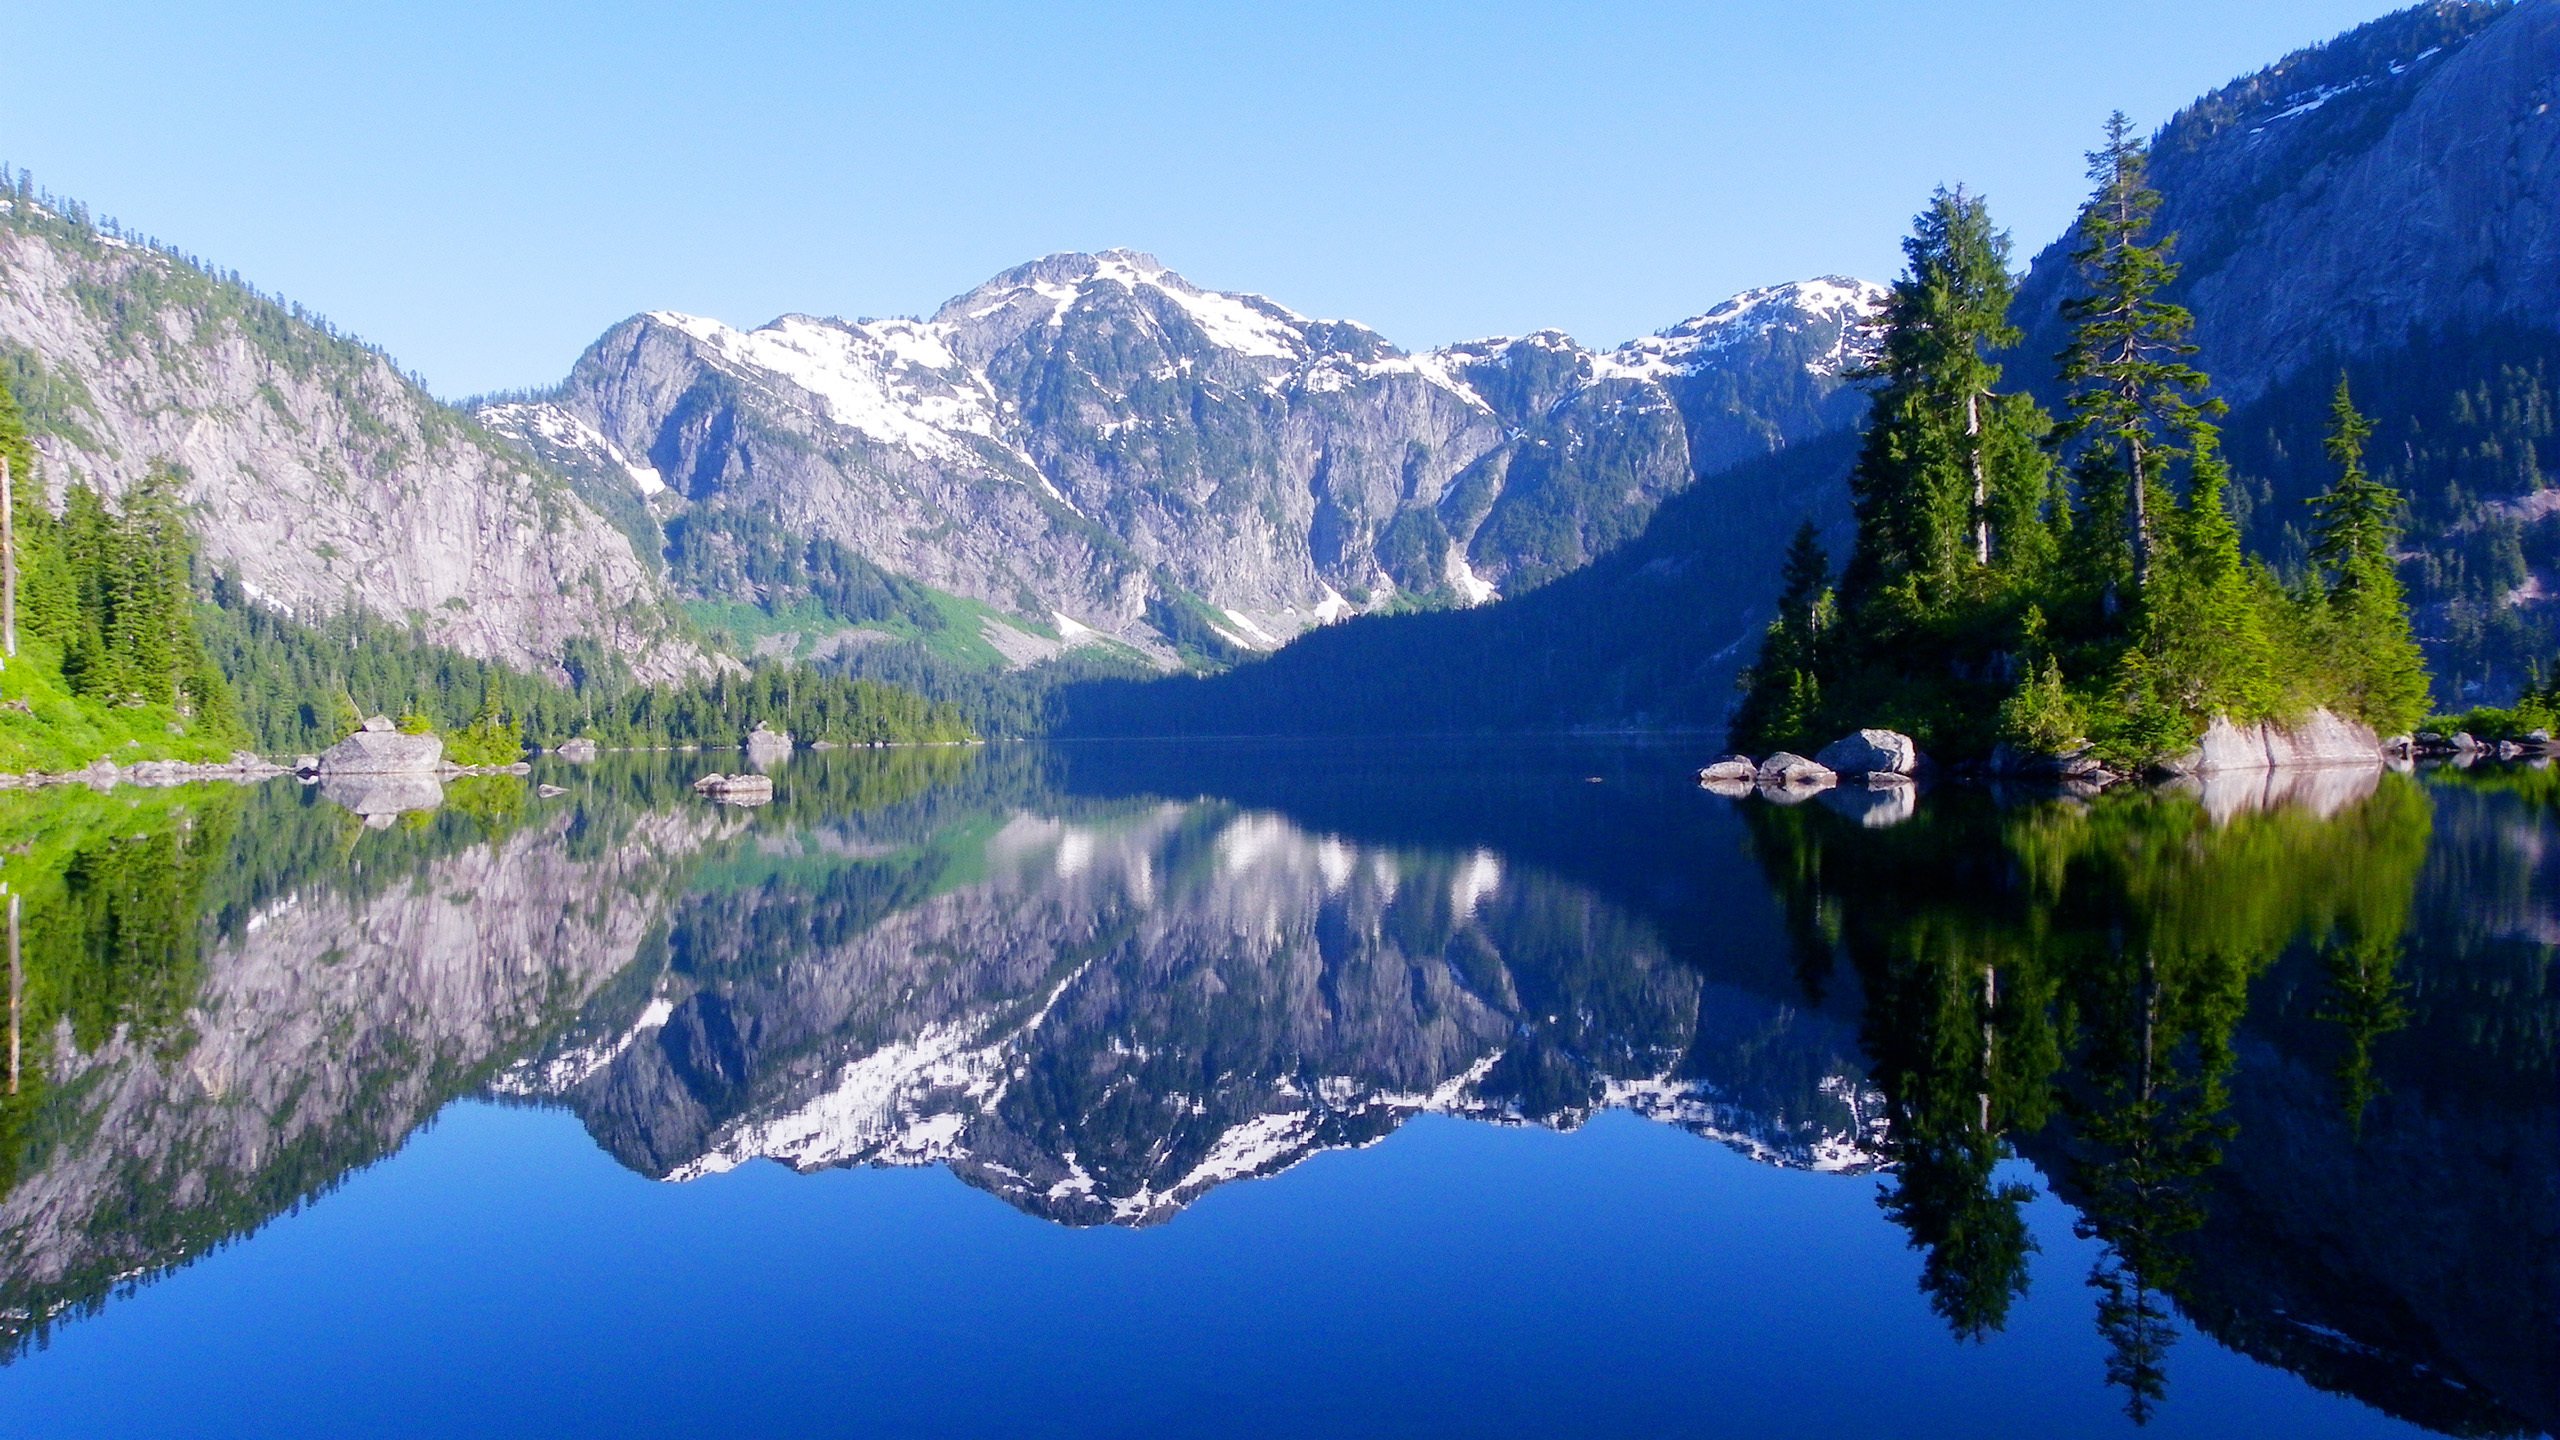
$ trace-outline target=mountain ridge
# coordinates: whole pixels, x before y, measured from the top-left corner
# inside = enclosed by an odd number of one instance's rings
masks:
[[[209,566],[232,569],[260,601],[309,622],[360,607],[471,655],[556,674],[570,640],[589,636],[622,655],[640,679],[672,679],[701,671],[706,659],[668,622],[654,568],[544,469],[430,396],[380,352],[347,339],[302,313],[164,249],[100,228],[21,178],[0,197],[0,359],[41,461],[36,481],[55,502],[77,482],[117,499],[162,461],[181,469],[190,522]]]
[[[1048,255],[995,275],[921,318],[854,320],[787,314],[752,330],[673,311],[646,312],[612,327],[554,390],[478,404],[484,422],[588,475],[586,493],[618,483],[663,524],[689,512],[769,512],[788,533],[824,537],[888,571],[968,597],[1066,639],[1087,630],[1172,662],[1194,636],[1217,659],[1272,649],[1305,630],[1361,610],[1476,603],[1565,574],[1629,536],[1660,500],[1706,474],[1845,421],[1843,375],[1863,357],[1862,323],[1880,289],[1834,276],[1754,290],[1642,339],[1601,352],[1549,330],[1406,353],[1358,322],[1312,319],[1264,296],[1204,290],[1140,251]],[[587,455],[565,456],[557,437],[575,435]]]

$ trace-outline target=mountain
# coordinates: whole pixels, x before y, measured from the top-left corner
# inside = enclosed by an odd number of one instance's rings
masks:
[[[2560,92],[2560,4],[2439,0],[2373,22],[2216,90],[2174,115],[2153,140],[2152,180],[2163,196],[2155,232],[2175,235],[2182,272],[2165,295],[2195,311],[2195,338],[2218,395],[2238,407],[2306,368],[2333,382],[2340,358],[2388,350],[2422,334],[2474,330],[2517,321],[2548,327],[2560,313],[2560,118],[2550,111]],[[2018,300],[2027,335],[2020,357],[2051,357],[2066,343],[2058,306],[2073,281],[2069,236],[2038,254]]]
[[[1354,322],[1313,320],[1259,296],[1205,291],[1144,254],[1054,254],[998,276],[922,319],[846,321],[793,314],[751,331],[671,311],[640,315],[609,330],[551,393],[483,404],[478,417],[553,461],[633,536],[664,535],[679,586],[701,601],[773,601],[773,575],[808,542],[834,547],[820,568],[866,567],[972,603],[942,608],[1015,662],[1114,640],[1163,661],[1239,657],[1356,611],[1479,603],[1566,575],[1635,534],[1664,499],[1739,462],[1850,421],[1858,402],[1840,377],[1864,356],[1860,323],[1881,292],[1867,283],[1832,278],[1753,291],[1651,337],[1596,352],[1553,330],[1408,354]],[[887,616],[835,615],[837,621],[934,621],[911,604]]]
[[[183,468],[190,521],[208,562],[235,571],[251,595],[308,622],[358,607],[474,656],[555,673],[570,641],[585,636],[622,655],[641,679],[671,679],[700,669],[703,657],[671,627],[656,564],[538,463],[433,398],[384,358],[291,308],[184,258],[90,222],[76,206],[41,199],[23,179],[0,194],[0,373],[21,405],[41,460],[39,479],[56,501],[76,482],[119,498],[159,461]]]
[[[2254,549],[2291,574],[2307,560],[2304,503],[2332,478],[2321,444],[2330,393],[2343,369],[2376,424],[2375,473],[2411,497],[2403,564],[2442,703],[2507,697],[2560,646],[2560,501],[2541,465],[2560,435],[2560,0],[2429,4],[2375,22],[2214,92],[2173,118],[2154,141],[2152,178],[2164,195],[2157,233],[2175,233],[2183,272],[2168,296],[2195,309],[2200,362],[2230,405],[2226,439],[2238,476],[2229,500]],[[1061,727],[1075,734],[1395,733],[1721,726],[1773,599],[1780,554],[1796,524],[1813,519],[1838,560],[1848,544],[1846,432],[1804,431],[1784,449],[1665,502],[1639,538],[1537,594],[1464,615],[1383,617],[1311,639],[1268,661],[1205,681],[1091,682],[1066,692]],[[2074,282],[2067,237],[2037,255],[2013,312],[2026,337],[2005,359],[2008,381],[2059,404],[2060,303]]]
[[[1841,428],[1700,482],[1664,504],[1641,535],[1587,567],[1527,596],[1468,610],[1419,615],[1368,616],[1310,635],[1269,658],[1210,677],[1095,681],[1068,687],[1057,700],[1052,728],[1064,735],[1455,734],[1641,729],[1719,730],[1734,700],[1736,678],[1754,656],[1787,539],[1809,519],[1838,545],[1849,525],[1845,476],[1856,454],[1856,431]]]

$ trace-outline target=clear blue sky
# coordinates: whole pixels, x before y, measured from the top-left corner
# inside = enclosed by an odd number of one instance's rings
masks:
[[[82,2],[8,5],[0,39],[0,155],[50,187],[283,292],[381,345],[447,395],[552,381],[605,326],[639,309],[678,308],[752,325],[783,313],[918,314],[1013,263],[1050,251],[1123,245],[1152,251],[1205,286],[1261,291],[1310,314],[1358,318],[1409,347],[1552,325],[1609,344],[1663,326],[1746,286],[1835,271],[1890,279],[1899,234],[1934,183],[1963,181],[1985,192],[2026,255],[2060,231],[2081,191],[2080,154],[2114,106],[2151,127],[2200,92],[2389,9],[2388,0],[2058,0],[1554,4],[1002,5],[923,0],[893,5],[275,5]]]

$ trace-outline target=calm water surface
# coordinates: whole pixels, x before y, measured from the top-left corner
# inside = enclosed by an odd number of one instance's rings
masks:
[[[0,1435],[689,1435],[2542,1435],[2560,1422],[2560,774],[2520,769],[2007,804],[1974,792],[1780,806],[1698,792],[1675,748],[1414,746],[1017,748],[796,756],[765,809],[711,806],[686,786],[731,756],[626,756],[514,780],[328,794],[295,786],[0,795],[0,873],[22,905],[0,1154]]]

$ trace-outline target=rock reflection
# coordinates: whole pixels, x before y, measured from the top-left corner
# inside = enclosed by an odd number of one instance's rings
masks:
[[[364,820],[374,829],[387,828],[404,814],[434,810],[444,803],[445,791],[441,777],[431,774],[328,775],[318,787],[324,798]]]

